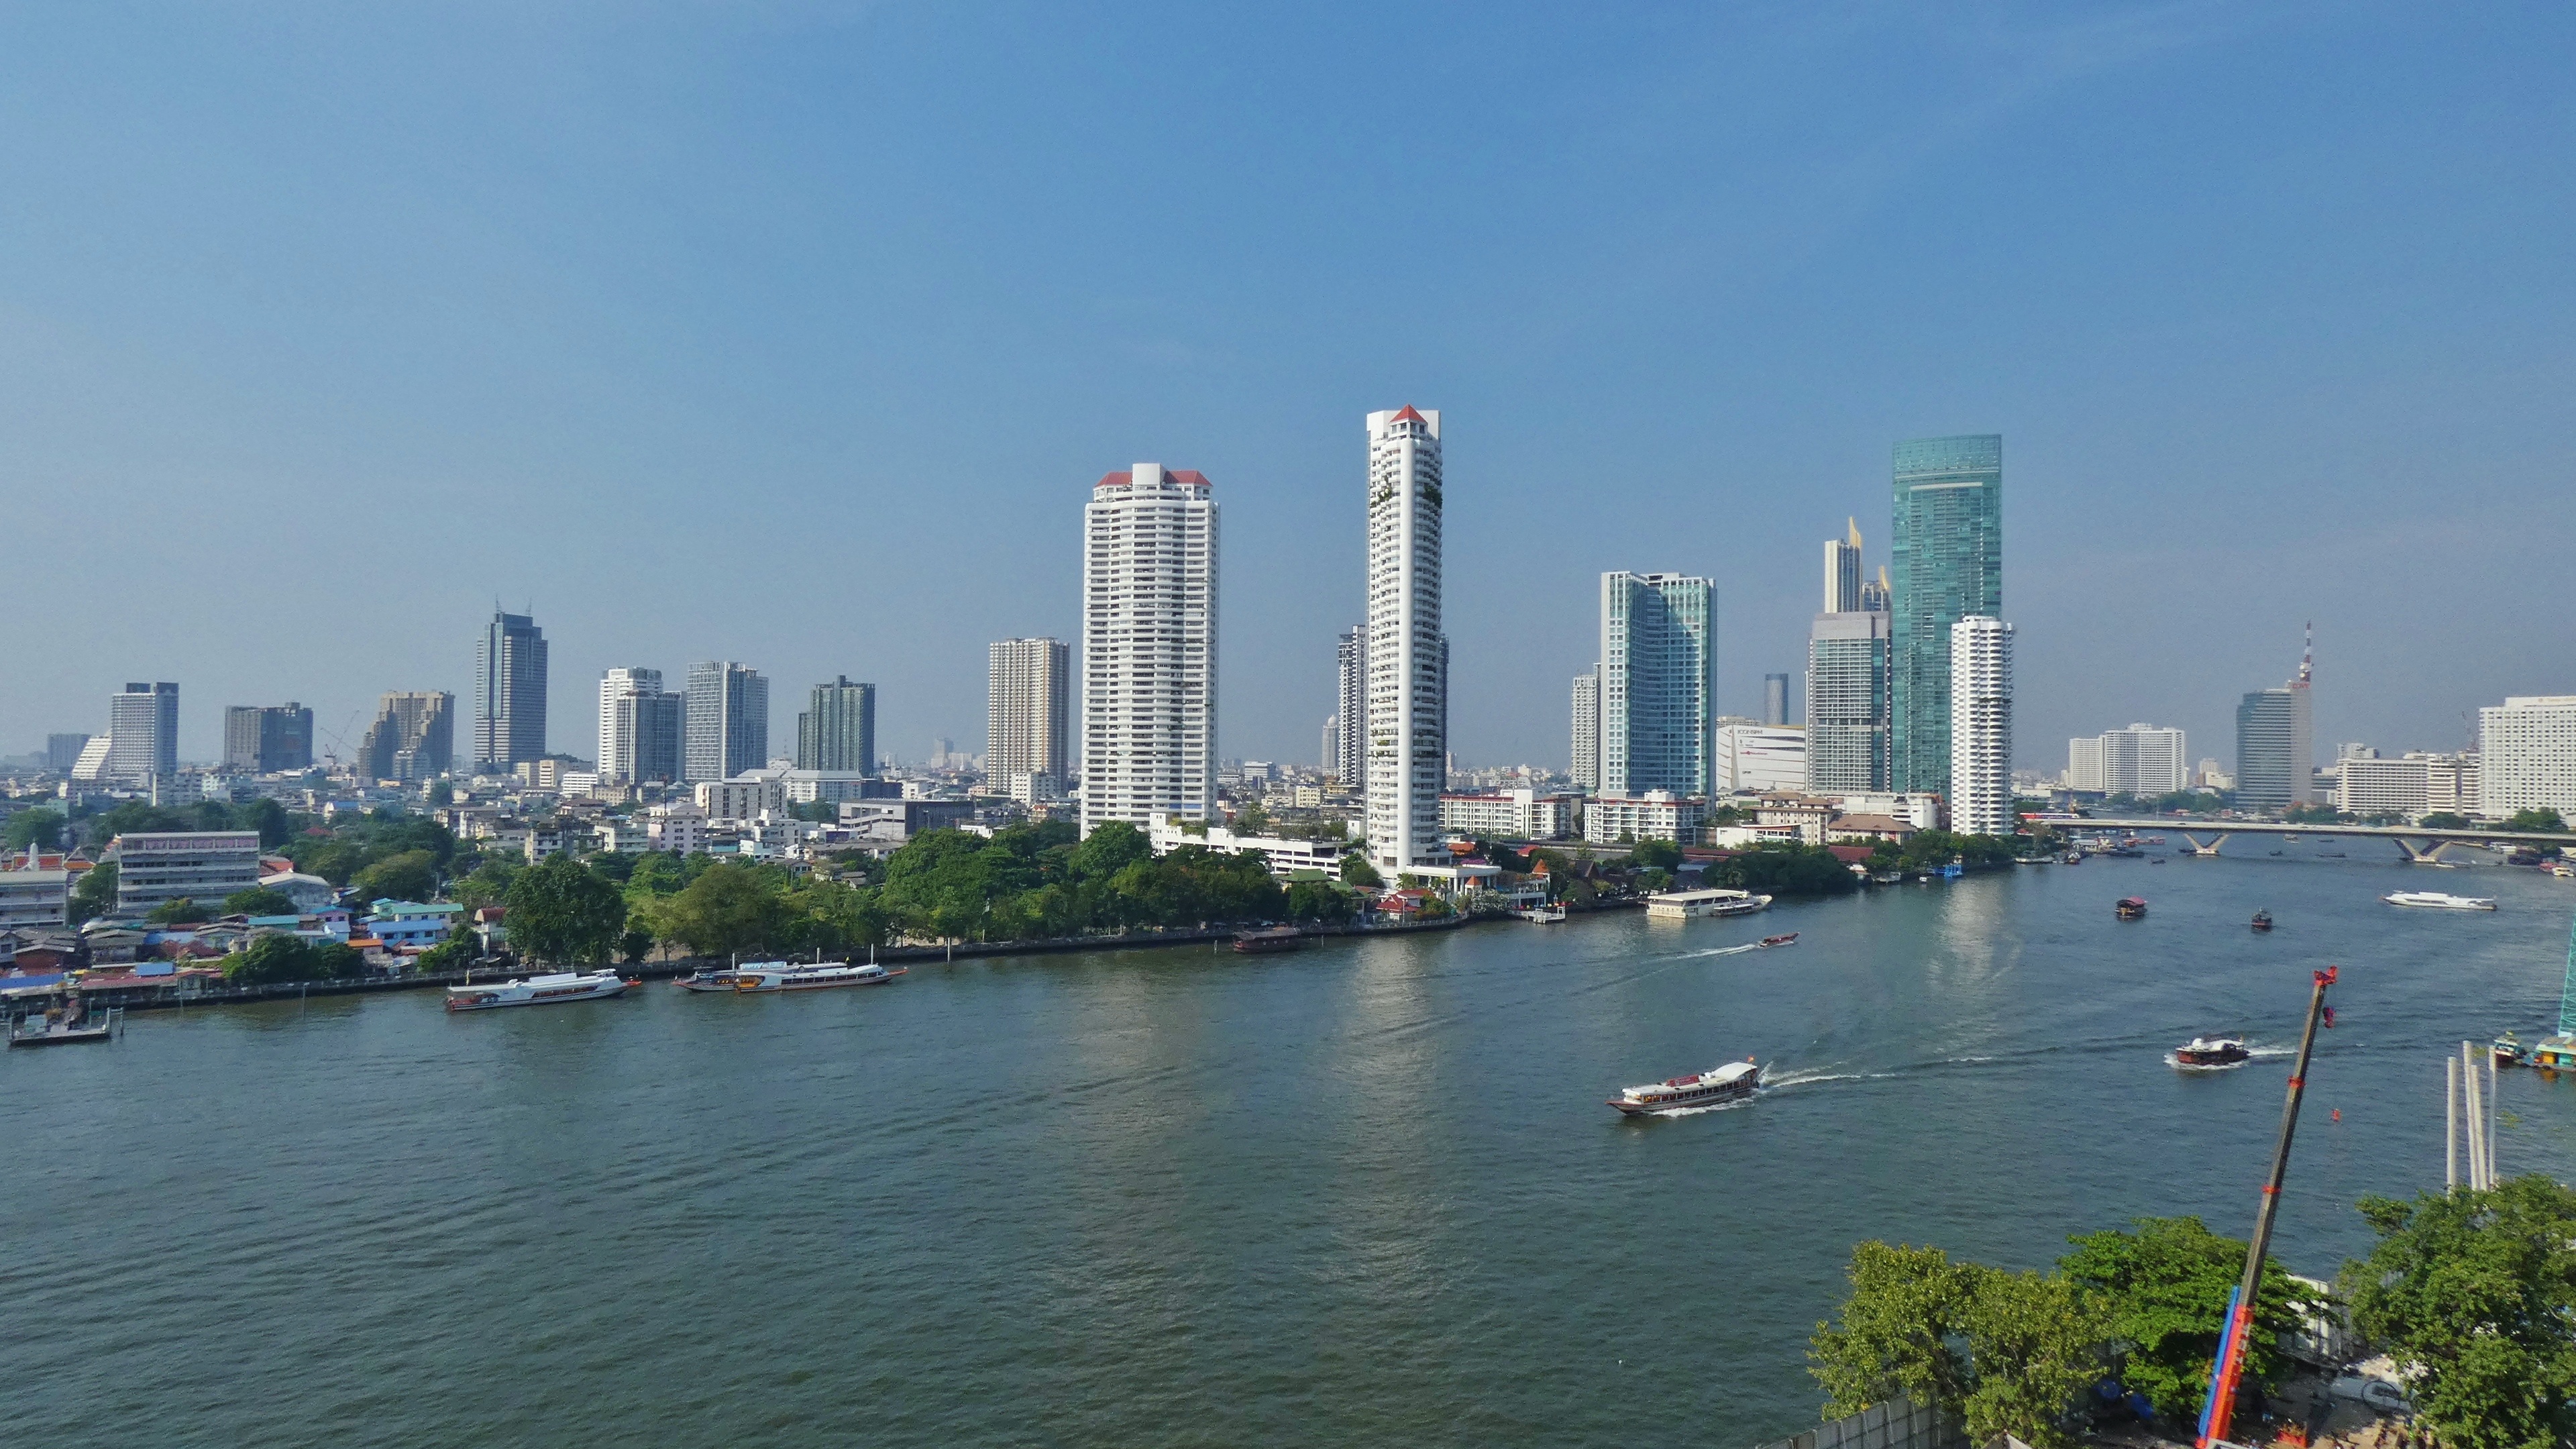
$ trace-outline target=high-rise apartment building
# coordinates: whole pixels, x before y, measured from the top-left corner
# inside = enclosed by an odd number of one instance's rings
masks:
[[[1992,617],[1972,615],[1952,625],[1952,656],[1948,672],[1951,716],[1948,732],[1952,755],[1949,769],[1952,828],[1961,833],[2004,837],[2014,833],[2012,773],[2013,727],[2013,626]]]
[[[1811,625],[1806,695],[1808,789],[1819,792],[1871,792],[1889,789],[1890,618],[1883,609],[1817,614]]]
[[[2482,815],[2502,819],[2526,809],[2556,810],[2565,819],[2576,819],[2576,695],[2508,697],[2502,705],[2480,708],[2476,810]]]
[[[598,771],[604,781],[615,784],[676,783],[684,778],[685,695],[663,691],[664,675],[657,669],[634,666],[609,669],[603,676],[600,691]]]
[[[2136,722],[2127,728],[2069,740],[2068,789],[2151,798],[2188,789],[2190,772],[2185,731]]]
[[[769,681],[752,668],[729,661],[703,661],[690,666],[685,693],[684,779],[690,782],[723,780],[768,764],[769,738]]]
[[[79,760],[84,749],[93,738],[85,733],[52,733],[47,736],[46,757],[46,769],[55,773],[68,773]]]
[[[808,709],[798,715],[795,764],[802,769],[875,774],[875,686],[871,683],[857,683],[837,675],[835,681],[812,686]]]
[[[1711,579],[1675,574],[1613,572],[1602,575],[1599,679],[1601,792],[1624,797],[1663,790],[1678,795],[1710,795],[1717,779],[1714,750],[1715,594]]]
[[[1069,644],[1049,637],[1034,637],[992,642],[988,650],[988,714],[986,772],[991,781],[1007,786],[1018,775],[1046,776],[1057,791],[1064,789],[1072,762],[1072,682]]]
[[[1443,498],[1441,414],[1408,407],[1368,413],[1367,685],[1365,754],[1367,849],[1373,865],[1391,875],[1409,865],[1446,863],[1439,821],[1439,797],[1446,783],[1446,642],[1443,636],[1442,526]]]
[[[1361,624],[1338,636],[1336,652],[1336,707],[1333,724],[1337,736],[1333,756],[1327,767],[1347,790],[1365,790],[1367,714],[1367,625]]]
[[[1571,754],[1570,774],[1576,786],[1587,790],[1600,788],[1601,774],[1600,751],[1601,710],[1600,703],[1600,670],[1597,663],[1593,668],[1573,678],[1571,696]]]
[[[1824,542],[1824,593],[1821,614],[1860,612],[1863,608],[1862,593],[1864,585],[1862,536],[1854,519],[1847,519],[1847,538],[1830,539]]]
[[[430,780],[450,772],[453,754],[453,695],[443,691],[387,692],[380,697],[379,713],[362,739],[355,765],[364,779],[410,781]]]
[[[546,754],[547,722],[548,645],[533,617],[496,612],[477,644],[473,731],[474,764],[477,772],[506,773],[517,764],[542,758]]]
[[[225,766],[230,769],[262,774],[309,769],[312,763],[312,710],[292,702],[282,706],[231,706],[225,712]]]
[[[177,768],[176,748],[179,686],[171,682],[129,682],[119,694],[112,696],[108,745],[100,778],[132,783],[142,783],[155,776],[173,774]]]
[[[1792,723],[1789,718],[1790,676],[1784,673],[1769,673],[1764,676],[1764,701],[1762,723],[1772,726],[1785,726]]]
[[[1148,831],[1160,813],[1206,821],[1214,811],[1217,686],[1217,561],[1220,519],[1209,481],[1201,473],[1141,462],[1129,470],[1108,473],[1095,485],[1084,515],[1084,596],[1081,764],[1083,831],[1114,820]]]
[[[1891,620],[1891,774],[1894,789],[1951,794],[1951,626],[1967,616],[1999,617],[2001,610],[2001,436],[1967,435],[1900,442],[1894,448]]]

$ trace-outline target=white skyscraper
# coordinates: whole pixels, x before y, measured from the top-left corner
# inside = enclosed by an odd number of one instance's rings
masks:
[[[635,696],[659,696],[662,691],[662,672],[653,668],[621,667],[606,671],[600,684],[597,767],[604,780],[615,782],[631,782],[641,778],[636,772],[635,745],[635,715],[630,708],[621,719],[619,701]]]
[[[1147,830],[1163,812],[1203,821],[1213,814],[1216,737],[1218,511],[1204,475],[1141,463],[1101,478],[1086,509],[1081,762],[1083,831],[1113,819]]]
[[[2186,733],[2179,729],[2135,723],[2124,729],[2108,731],[2097,737],[2069,740],[2068,788],[2072,790],[2123,793],[2149,799],[2188,788],[2189,770]]]
[[[1440,414],[1410,407],[1367,414],[1369,449],[1367,680],[1365,756],[1367,843],[1371,862],[1390,875],[1408,865],[1447,863],[1439,823],[1439,800],[1446,778],[1446,674],[1442,619],[1442,488]]]
[[[1598,789],[1600,784],[1600,732],[1599,667],[1597,663],[1592,669],[1574,677],[1572,682],[1570,772],[1574,784],[1584,789]]]
[[[1971,615],[1951,626],[1951,828],[1961,833],[2007,836],[2013,833],[2012,757],[2013,653],[2014,626],[1989,616]]]
[[[2503,820],[2524,809],[2553,809],[2563,817],[2576,816],[2576,695],[2508,697],[2503,704],[2479,709],[2478,814]]]
[[[170,682],[128,682],[122,692],[112,697],[104,778],[139,784],[176,771],[178,684]]]

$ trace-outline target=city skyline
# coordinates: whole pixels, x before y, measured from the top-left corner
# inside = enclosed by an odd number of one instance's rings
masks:
[[[986,54],[972,8],[889,27],[819,17],[630,19],[631,85],[556,86],[597,52],[598,21],[559,17],[504,78],[451,22],[312,16],[285,47],[203,14],[139,37],[70,11],[19,32],[29,145],[0,166],[41,227],[11,233],[11,473],[27,538],[61,549],[157,516],[198,555],[284,572],[305,545],[269,519],[401,510],[408,556],[441,561],[278,620],[166,607],[126,590],[21,643],[0,701],[0,752],[106,727],[95,702],[130,675],[184,681],[180,756],[219,758],[222,707],[295,698],[314,708],[317,751],[349,756],[384,690],[473,691],[462,640],[492,594],[526,600],[553,640],[549,748],[583,754],[594,681],[632,659],[753,658],[793,689],[850,664],[840,617],[886,618],[902,647],[868,659],[886,754],[979,734],[978,651],[994,637],[1074,631],[1080,580],[1048,527],[1047,483],[1098,457],[1184,456],[1228,481],[1245,554],[1224,586],[1229,754],[1304,758],[1331,666],[1299,604],[1364,587],[1345,511],[1347,417],[1393,396],[1438,397],[1460,427],[1480,506],[1449,521],[1453,750],[1464,761],[1560,760],[1564,680],[1590,662],[1590,583],[1639,559],[1635,533],[1726,583],[1716,708],[1757,715],[1761,675],[1796,667],[1818,539],[1852,515],[1876,543],[1890,441],[1971,429],[2011,434],[2022,748],[2152,718],[2215,742],[2308,616],[2336,663],[2316,702],[2320,740],[2457,749],[2477,707],[2576,688],[2576,663],[2536,657],[2500,598],[2392,617],[2373,579],[2546,574],[2576,543],[2558,494],[2572,284],[2549,257],[2559,116],[2483,102],[2545,81],[2547,39],[2395,15],[1994,14],[1972,28],[1883,13],[1825,33],[1794,17],[1612,15],[1575,36],[1506,10],[1479,47],[1363,123],[1283,125],[1261,95],[1375,93],[1393,61],[1315,40],[1329,16],[1035,18],[1046,60]],[[811,580],[795,609],[692,557],[671,522],[716,487],[757,533],[766,578]],[[1106,98],[1213,55],[1243,68],[1187,147]],[[763,102],[746,112],[639,79],[716,56]],[[1426,199],[1402,227],[1337,224],[1396,177]],[[825,87],[807,64],[885,57],[884,88]],[[1108,241],[1140,203],[1190,214],[1190,224]],[[973,554],[1008,588],[946,589],[945,561]],[[998,89],[972,98],[931,83],[966,58]],[[854,576],[834,552],[858,535],[898,542]],[[204,138],[208,165],[170,166],[166,137]],[[1598,468],[1604,418],[1640,467]],[[707,195],[730,196],[739,224],[701,235]],[[1628,80],[1612,106],[1573,104],[1613,68]],[[2178,127],[2166,100],[2187,79],[2201,103]],[[1016,224],[1041,174],[1049,226]],[[668,583],[655,611],[627,604],[643,576]]]

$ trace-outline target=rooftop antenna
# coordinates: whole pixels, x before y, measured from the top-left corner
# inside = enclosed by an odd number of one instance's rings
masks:
[[[2305,644],[2303,648],[2302,660],[2296,682],[2302,688],[2309,686],[2312,679],[2313,649],[2313,624],[2310,620],[2306,625]]]

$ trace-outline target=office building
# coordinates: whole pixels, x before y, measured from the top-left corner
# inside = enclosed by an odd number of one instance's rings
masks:
[[[1601,780],[1598,788],[1607,794],[1629,796],[1655,791],[1706,796],[1716,781],[1714,738],[1715,594],[1711,579],[1676,574],[1611,572],[1602,578],[1599,680]]]
[[[229,895],[258,884],[260,844],[257,832],[232,832],[137,833],[118,836],[110,845],[110,856],[118,862],[117,905],[120,913],[145,913],[168,901],[185,898],[214,909]]]
[[[307,770],[312,764],[312,711],[294,702],[274,707],[228,706],[225,716],[225,765],[228,769],[260,774]]]
[[[1790,675],[1782,673],[1769,673],[1764,676],[1764,700],[1762,722],[1768,725],[1783,726],[1793,723],[1789,718]]]
[[[2313,733],[2311,712],[2312,650],[2304,654],[2297,675],[2286,686],[2245,693],[2237,713],[2236,805],[2258,809],[2282,809],[2310,804],[2313,799]]]
[[[127,683],[121,693],[112,696],[108,742],[97,778],[131,784],[143,784],[156,776],[174,774],[177,768],[176,748],[179,686],[172,682],[148,683]]]
[[[1861,593],[1863,585],[1862,537],[1855,520],[1847,520],[1847,538],[1830,539],[1824,542],[1824,592],[1821,613],[1861,612]]]
[[[1372,864],[1390,876],[1413,864],[1445,864],[1447,857],[1439,826],[1439,796],[1446,785],[1446,643],[1443,633],[1442,527],[1444,509],[1440,412],[1406,408],[1368,413],[1367,683],[1365,757],[1367,848]]]
[[[362,778],[373,780],[424,781],[448,774],[452,766],[453,696],[446,691],[388,692],[381,696],[379,713],[362,740],[355,765]]]
[[[2335,809],[2358,816],[2417,815],[2436,811],[2476,813],[2479,809],[2480,755],[2409,752],[2397,759],[2381,758],[2376,751],[2353,753],[2348,750],[2338,761]]]
[[[875,773],[875,689],[872,683],[855,683],[837,675],[834,682],[816,684],[809,693],[809,708],[798,716],[795,764],[800,769],[867,774]]]
[[[1881,609],[1818,614],[1811,623],[1806,690],[1807,788],[1817,791],[1875,791],[1889,789],[1890,675],[1890,616]]]
[[[1500,791],[1443,793],[1440,803],[1442,829],[1449,836],[1477,839],[1526,840],[1557,840],[1572,835],[1583,805],[1580,795],[1544,794],[1530,787]]]
[[[661,670],[632,666],[606,670],[600,689],[598,772],[604,782],[619,785],[678,783],[684,777],[686,716],[684,694],[665,692]]]
[[[55,773],[68,773],[79,760],[83,750],[93,738],[85,733],[52,733],[47,736],[46,754],[46,770]]]
[[[1952,658],[1949,671],[1951,765],[1949,795],[1954,831],[2002,837],[2014,833],[2012,762],[2013,738],[2013,625],[1991,617],[1973,615],[1952,625]]]
[[[2186,736],[2183,730],[2134,723],[2128,727],[2094,736],[2069,739],[2068,789],[2079,792],[2133,795],[2146,800],[2187,789],[2190,782]]]
[[[477,645],[473,731],[474,768],[480,773],[506,774],[519,763],[546,755],[547,723],[548,644],[532,617],[496,611]]]
[[[2508,697],[2503,704],[2479,709],[2478,814],[2501,820],[2525,809],[2555,810],[2565,819],[2576,820],[2576,695]]]
[[[725,779],[767,765],[769,744],[769,681],[752,668],[729,661],[705,661],[691,665],[684,694],[683,778],[690,782]]]
[[[1336,711],[1333,719],[1337,737],[1328,771],[1348,790],[1365,790],[1367,711],[1367,626],[1361,623],[1338,637],[1336,652]]]
[[[1601,781],[1600,743],[1601,712],[1600,705],[1600,670],[1597,663],[1593,668],[1573,677],[1571,699],[1570,775],[1577,787],[1587,790],[1599,789]]]
[[[1214,812],[1218,671],[1217,563],[1220,518],[1208,478],[1197,472],[1141,463],[1098,480],[1084,513],[1084,605],[1080,759],[1083,832],[1114,819],[1148,831],[1159,813],[1206,821]]]
[[[1804,789],[1809,771],[1809,731],[1795,726],[1774,726],[1736,717],[1721,717],[1714,730],[1717,793],[1772,793]]]
[[[1020,775],[1045,776],[1061,789],[1073,762],[1072,711],[1073,688],[1069,644],[1046,636],[997,641],[988,648],[988,711],[986,773],[993,780],[1007,782]]]
[[[1968,435],[1901,442],[1894,449],[1891,617],[1891,776],[1895,789],[1951,794],[1951,627],[1963,618],[2001,616],[2001,436]]]

